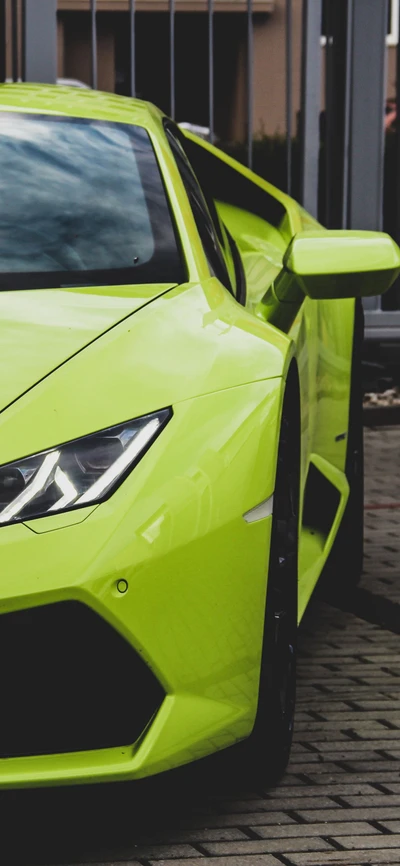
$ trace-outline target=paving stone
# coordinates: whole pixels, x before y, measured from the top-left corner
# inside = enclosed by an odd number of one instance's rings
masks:
[[[305,796],[310,797],[316,797],[320,800],[325,796],[333,795],[338,796],[354,795],[358,794],[363,795],[372,795],[377,793],[371,784],[353,782],[352,774],[348,774],[349,783],[336,784],[333,788],[332,784],[308,785],[305,787],[296,787],[288,789],[284,788],[280,790],[274,791],[273,797],[280,800],[290,796],[291,798],[295,797],[304,799]],[[389,785],[384,786],[389,788]],[[392,792],[397,794],[397,791]]]
[[[371,838],[357,835],[350,837],[342,838],[332,837],[346,849],[357,849],[361,850],[367,848],[371,849],[376,848],[380,849],[387,848],[396,848],[400,851],[400,835],[395,834],[391,835],[382,835]]]
[[[304,786],[304,781],[301,777],[294,774],[287,773],[280,782],[280,790],[286,787],[297,786]]]
[[[267,799],[263,801],[263,809],[266,811],[273,811],[279,809],[286,811],[299,808],[299,797],[283,798],[272,799]],[[327,797],[320,797],[316,791],[315,797],[307,797],[308,789],[307,787],[304,792],[304,796],[301,800],[301,804],[303,809],[313,808],[318,809],[329,808],[332,804],[332,799]]]
[[[395,793],[400,793],[400,782],[396,782],[386,781],[384,785],[386,789],[392,793],[397,794]]]
[[[238,856],[220,857],[216,858],[212,857],[204,859],[191,859],[180,860],[173,859],[153,860],[148,861],[155,866],[198,866],[204,862],[212,864],[213,862],[217,866],[278,866],[281,862],[271,855],[267,854],[260,854],[262,855]],[[120,864],[115,864],[115,866],[120,866]],[[199,853],[199,858],[202,856]]]
[[[292,770],[304,777],[310,777],[310,774],[321,775],[337,772],[343,768],[339,766],[334,762],[324,761],[320,759],[311,763],[307,762],[298,762],[295,766],[291,766]],[[381,758],[377,765],[385,763],[384,764],[387,769],[393,766],[394,762],[389,760],[389,757],[385,760]],[[399,770],[400,768],[400,761],[399,763]]]
[[[359,709],[361,710],[351,709],[337,711],[330,709],[320,713],[321,721],[317,724],[322,724],[339,723],[340,728],[344,722],[345,723],[353,720],[367,723],[377,720],[381,722],[388,720],[400,726],[400,714],[399,710],[391,710],[389,700],[386,707],[383,701],[383,706],[373,710]],[[296,730],[298,729],[297,716],[296,718]]]
[[[314,811],[316,810],[295,810],[300,819],[311,823],[316,821],[320,822],[367,821],[375,820],[380,821],[387,819],[398,819],[399,815],[399,807],[387,804],[387,806],[356,808],[352,809],[337,805],[337,809]]]
[[[257,835],[267,839],[278,838],[296,838],[314,836],[328,837],[339,835],[371,835],[378,834],[380,831],[367,822],[349,820],[348,822],[338,823],[331,822],[287,825],[283,827],[259,826],[251,828]]]
[[[400,818],[399,820],[389,821],[384,821],[380,822],[385,829],[386,829],[392,833],[396,833],[399,834],[400,832]]]
[[[377,793],[371,796],[367,795],[353,796],[351,795],[345,798],[348,805],[354,808],[363,808],[385,806],[395,806],[400,807],[400,795],[394,794],[395,795],[387,794],[379,794]]]
[[[148,860],[153,858],[160,859],[168,857],[178,859],[198,857],[200,853],[189,844],[169,844],[167,845],[142,845],[135,847],[134,856],[138,859],[144,859]],[[223,844],[239,844],[239,842],[234,843],[220,843]]]
[[[347,785],[348,780],[353,784],[361,783],[360,784],[368,783],[370,785],[377,783],[383,783],[387,789],[389,783],[400,781],[400,770],[379,770],[374,772],[370,769],[364,773],[358,771],[350,770],[346,772],[329,773],[325,776],[321,774],[310,775],[308,780],[312,783],[318,785],[318,789],[325,790],[325,786],[330,786],[329,793],[337,795],[339,792],[338,788]]]
[[[240,840],[248,838],[243,831],[235,827],[211,828],[183,830],[173,831],[167,834],[169,838],[162,841],[177,842],[184,842],[189,841],[193,844],[210,841],[231,841]]]
[[[387,769],[395,772],[397,767],[400,773],[400,761],[398,762],[387,757],[372,763],[361,760],[361,756],[357,755],[358,761],[346,761],[345,763],[347,768],[351,771],[360,772],[360,771],[373,773],[380,772],[386,772]]]
[[[353,753],[358,752],[362,752],[366,749],[375,751],[380,750],[390,751],[400,747],[399,738],[394,739],[394,731],[389,731],[390,737],[388,740],[383,739],[375,740],[365,740],[359,741],[355,740],[332,742],[319,742],[316,746],[319,752],[324,754],[327,752],[332,754],[336,749],[338,753],[349,752]]]
[[[269,823],[274,824],[286,824],[294,823],[294,819],[280,810],[275,812],[241,813],[233,813],[224,815],[218,814],[209,814],[200,816],[195,814],[184,820],[185,827],[194,829],[203,828],[205,824],[209,827],[214,828],[229,827],[237,827]]]
[[[225,817],[225,810],[234,815],[237,811],[240,815],[239,827],[243,822],[242,818],[246,817],[247,813],[252,814],[275,811],[284,812],[294,809],[299,805],[299,800],[297,794],[293,797],[284,797],[284,790],[281,797],[266,796],[264,799],[257,801],[250,801],[248,810],[245,801],[233,802],[229,803],[224,801],[215,805],[214,810],[205,812],[205,820],[208,820],[209,815],[215,815],[218,811],[221,817]],[[306,796],[308,793],[308,786],[303,792],[301,802],[304,808],[328,808],[332,806],[332,801],[330,797],[323,797],[319,796],[319,789],[315,788],[315,796]]]
[[[201,847],[211,855],[217,856],[235,854],[266,853],[279,853],[303,851],[322,851],[331,850],[331,846],[319,836],[311,838],[292,838],[282,837],[277,839],[267,838],[259,840],[250,839],[246,842],[226,843],[207,843]]]
[[[349,749],[344,749],[340,751],[331,751],[314,753],[314,765],[321,764],[323,767],[322,760],[330,763],[345,762],[354,757],[367,762],[377,762],[381,763],[385,758],[378,751],[374,751],[366,748],[367,744],[363,744],[365,751],[362,749],[357,750]],[[379,751],[388,753],[386,759],[388,764],[395,760],[400,759],[400,752],[397,754],[383,746]],[[292,768],[295,769],[300,761],[298,762],[294,759]]]
[[[385,726],[387,719],[387,713],[384,720],[377,719],[375,714],[374,718],[368,719],[364,719],[361,713],[357,716],[354,712],[353,715],[349,714],[347,718],[335,719],[324,719],[320,721],[311,721],[299,723],[296,720],[296,735],[303,741],[318,742],[319,736],[322,732],[328,737],[332,737],[332,731],[338,731],[344,736],[350,736],[346,732],[350,729],[360,732],[360,736],[370,735],[370,731],[374,731],[380,735],[386,730],[389,734],[389,730]],[[396,720],[400,721],[400,715]]]
[[[296,866],[312,866],[313,863],[317,866],[327,866],[327,864],[338,863],[342,866],[366,866],[366,864],[371,864],[371,866],[378,866],[378,864],[395,864],[399,866],[399,852],[392,850],[379,850],[375,849],[369,852],[367,851],[341,851],[337,850],[329,852],[319,853],[305,853],[291,854],[289,862]]]

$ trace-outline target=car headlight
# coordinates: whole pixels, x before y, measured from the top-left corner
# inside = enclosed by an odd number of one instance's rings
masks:
[[[109,497],[143,455],[173,414],[169,408],[72,441],[56,448],[4,465],[0,467],[0,524],[6,524],[54,513],[81,506],[100,502]]]

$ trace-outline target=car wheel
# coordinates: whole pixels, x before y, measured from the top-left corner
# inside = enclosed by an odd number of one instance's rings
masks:
[[[363,569],[364,496],[364,463],[363,440],[362,389],[361,349],[364,327],[364,319],[361,301],[356,301],[354,341],[353,349],[347,455],[346,462],[346,475],[351,489],[345,511],[324,572],[322,586],[329,594],[351,591],[358,585]]]
[[[288,763],[292,739],[295,704],[296,678],[298,565],[299,495],[299,440],[298,398],[293,401],[292,389],[288,387],[284,403],[280,436],[273,513],[266,610],[257,714],[254,727],[249,739],[241,744],[242,752],[241,758],[244,777],[251,785],[274,785],[283,773]]]

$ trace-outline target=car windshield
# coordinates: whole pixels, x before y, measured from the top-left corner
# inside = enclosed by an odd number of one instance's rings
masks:
[[[0,289],[37,288],[80,285],[108,285],[157,282],[180,283],[183,278],[182,265],[165,190],[151,141],[145,129],[124,124],[18,113],[0,113]]]

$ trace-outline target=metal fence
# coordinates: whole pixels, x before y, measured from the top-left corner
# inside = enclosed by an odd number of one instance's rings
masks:
[[[54,81],[56,77],[55,28],[57,0],[0,0],[0,80],[6,80],[6,65],[10,68],[10,77],[13,81],[22,80]],[[247,53],[247,123],[247,161],[250,168],[253,163],[254,90],[254,21],[253,0],[245,0],[246,5]],[[285,0],[287,36],[286,45],[286,67],[287,169],[287,190],[291,190],[292,117],[292,79],[293,75],[292,52],[292,0]],[[208,23],[208,127],[210,141],[215,140],[215,112],[214,27],[215,11],[214,0],[206,0]],[[175,42],[176,0],[169,0],[169,70],[170,98],[169,113],[175,120],[176,110],[176,79],[177,59]],[[89,0],[91,43],[90,83],[92,88],[98,89],[98,0]],[[129,0],[130,71],[130,95],[136,96],[136,0]],[[11,56],[11,63],[7,63],[7,55]]]
[[[253,156],[253,93],[254,89],[253,70],[253,0],[247,0],[247,150],[248,165],[252,168]],[[214,142],[214,89],[215,85],[214,66],[214,0],[207,0],[208,30],[208,126],[210,142]],[[169,50],[170,116],[175,120],[176,110],[176,62],[175,39],[175,23],[176,9],[175,0],[169,0]],[[135,25],[136,7],[136,0],[129,0],[130,65],[130,90],[131,96],[136,96],[136,29]],[[96,90],[98,85],[97,64],[97,0],[90,0],[91,28],[91,86]],[[290,165],[291,133],[291,119],[290,90],[288,87],[288,125],[287,129],[288,149],[288,165]],[[288,82],[291,77],[291,47],[290,36],[288,36]],[[288,34],[290,34],[291,8],[291,0],[286,0],[287,6]],[[290,188],[290,170],[288,166],[288,180]]]
[[[333,227],[382,228],[384,150],[383,115],[385,80],[385,40],[388,29],[388,0],[303,0],[300,147],[301,194],[304,205],[314,215],[320,214],[327,225]],[[57,0],[0,0],[0,79],[5,80],[8,74],[13,80],[55,81],[57,73]],[[285,59],[286,79],[286,188],[291,193],[293,177],[293,77],[301,73],[293,67],[293,3],[301,0],[284,0],[286,35]],[[246,153],[248,166],[253,166],[254,89],[254,0],[244,0],[245,6],[247,60]],[[381,338],[389,334],[400,338],[400,292],[391,295],[390,309],[383,309],[380,297],[366,303],[367,335]],[[206,0],[208,80],[208,135],[212,142],[215,138],[215,0]],[[170,114],[175,119],[177,78],[181,73],[176,40],[176,0],[168,0],[169,69],[164,70],[169,79]],[[136,95],[137,86],[137,0],[127,0],[130,50],[129,77],[130,95]],[[96,90],[98,83],[98,1],[89,0],[90,28],[90,84]],[[396,166],[397,201],[400,201],[400,142],[398,140]],[[400,206],[390,229],[400,242]],[[323,124],[321,124],[321,89],[323,77],[325,81]],[[398,12],[399,0],[391,0],[391,15]],[[322,20],[325,46],[321,47]],[[400,66],[398,62],[398,78],[400,82]]]

